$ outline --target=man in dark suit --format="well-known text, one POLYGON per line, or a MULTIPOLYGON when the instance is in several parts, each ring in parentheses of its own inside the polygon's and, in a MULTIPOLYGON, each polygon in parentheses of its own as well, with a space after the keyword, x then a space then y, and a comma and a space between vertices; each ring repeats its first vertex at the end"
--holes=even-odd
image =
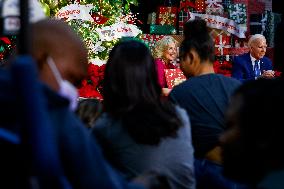
POLYGON ((265 37, 260 34, 256 34, 251 36, 248 42, 250 52, 239 56, 236 56, 233 61, 232 73, 232 77, 233 77, 241 81, 246 82, 244 81, 254 80, 258 78, 272 78, 274 77, 274 73, 272 65, 272 63, 268 58, 263 55, 265 55, 267 46, 265 37))

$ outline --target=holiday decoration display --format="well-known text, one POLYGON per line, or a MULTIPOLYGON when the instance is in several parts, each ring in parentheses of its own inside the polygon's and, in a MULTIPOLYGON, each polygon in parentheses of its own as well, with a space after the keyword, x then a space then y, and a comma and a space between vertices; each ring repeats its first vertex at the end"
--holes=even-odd
POLYGON ((266 27, 268 16, 267 12, 266 12, 262 14, 251 14, 250 17, 250 31, 251 35, 256 34, 264 34, 264 33, 266 29, 266 27))
MULTIPOLYGON (((210 34, 215 44, 215 56, 214 69, 216 73, 231 77, 232 61, 233 57, 249 51, 247 47, 247 36, 254 34, 263 34, 266 38, 268 47, 266 55, 273 61, 273 51, 274 39, 275 28, 281 20, 281 14, 272 13, 272 0, 179 0, 179 7, 172 6, 171 1, 165 0, 163 4, 154 12, 149 13, 147 23, 150 29, 148 34, 142 34, 142 32, 136 25, 142 22, 130 10, 130 6, 138 6, 138 0, 38 0, 45 15, 32 18, 41 19, 47 16, 66 21, 83 39, 88 49, 89 60, 88 75, 82 83, 82 87, 79 88, 80 97, 89 98, 97 98, 102 100, 102 87, 104 76, 105 64, 110 51, 115 44, 122 39, 129 37, 133 39, 141 40, 152 50, 156 43, 166 35, 171 35, 180 43, 183 39, 183 33, 184 25, 188 20, 192 20, 198 18, 204 19, 210 29, 210 34)), ((16 41, 16 37, 0 37, 0 65, 4 64, 6 59, 11 53, 15 47, 16 41)), ((165 73, 167 84, 170 89, 182 82, 186 79, 180 69, 166 69, 165 73)), ((275 72, 276 77, 280 76, 281 72, 275 72)), ((4 17, 8 10, 4 8, 4 17)), ((36 13, 38 9, 31 11, 36 13)), ((33 2, 37 0, 29 0, 33 2)), ((178 1, 174 3, 177 5, 178 1)))
POLYGON ((178 27, 179 34, 181 34, 182 36, 184 28, 184 24, 189 20, 190 16, 190 12, 181 10, 179 13, 178 19, 179 17, 179 24, 178 22, 179 29, 178 27))
POLYGON ((56 18, 65 20, 83 39, 89 51, 89 59, 106 60, 109 52, 116 42, 117 43, 121 37, 136 37, 142 33, 135 24, 137 20, 136 15, 131 13, 129 7, 131 4, 136 5, 138 4, 137 0, 100 0, 96 1, 90 0, 76 0, 72 1, 62 0, 41 0, 41 3, 49 6, 51 16, 56 18))
POLYGON ((5 65, 5 60, 9 57, 15 48, 16 42, 16 36, 11 36, 13 37, 0 37, 0 65, 1 67, 4 63, 5 65))
POLYGON ((205 4, 205 0, 196 0, 195 3, 196 11, 200 13, 204 13, 205 11, 205 6, 206 8, 205 4))
POLYGON ((215 55, 228 55, 229 53, 229 48, 231 48, 230 41, 230 36, 229 34, 221 33, 220 34, 219 33, 215 39, 215 55))
POLYGON ((195 3, 191 0, 180 0, 180 6, 178 10, 180 12, 182 10, 186 12, 190 11, 194 11, 196 8, 195 3))
POLYGON ((113 46, 122 38, 127 37, 137 37, 143 33, 135 24, 138 20, 135 14, 130 11, 130 5, 138 5, 138 0, 96 0, 98 1, 90 0, 40 0, 42 7, 45 7, 46 11, 52 17, 66 21, 83 39, 88 49, 89 60, 90 62, 88 70, 88 77, 83 81, 82 86, 79 90, 80 96, 90 98, 90 97, 101 98, 100 89, 103 78, 104 65, 108 57, 108 55, 113 46))
POLYGON ((187 22, 190 16, 190 11, 194 11, 196 7, 194 3, 195 2, 193 2, 189 0, 181 0, 180 2, 180 6, 178 10, 178 28, 179 34, 183 35, 183 27, 185 22, 187 22))
POLYGON ((222 0, 222 5, 223 3, 224 10, 227 10, 229 5, 233 4, 232 3, 232 0, 222 0))
POLYGON ((192 20, 196 18, 196 17, 204 19, 207 23, 207 26, 211 28, 214 28, 224 30, 239 37, 240 38, 246 38, 245 33, 247 29, 246 26, 241 26, 239 25, 234 21, 233 20, 218 16, 205 14, 199 14, 190 12, 190 20, 192 20))
POLYGON ((206 14, 217 15, 222 15, 224 13, 224 9, 222 5, 222 0, 206 0, 205 2, 206 6, 205 11, 206 9, 206 14))
POLYGON ((153 50, 154 47, 157 41, 158 41, 164 37, 164 35, 160 35, 146 34, 142 34, 140 37, 143 41, 150 49, 151 50, 153 50))
POLYGON ((150 13, 149 12, 148 17, 147 24, 156 24, 157 16, 158 15, 154 12, 150 13))
POLYGON ((104 77, 105 64, 99 66, 92 63, 89 63, 88 68, 88 76, 82 82, 82 86, 78 89, 79 95, 80 97, 91 98, 96 98, 101 100, 103 99, 101 94, 102 86, 103 81, 104 77))
POLYGON ((171 25, 150 25, 150 34, 155 34, 164 35, 168 35, 166 34, 171 35, 176 34, 177 32, 175 28, 175 26, 171 25))
POLYGON ((177 7, 165 7, 161 6, 160 8, 159 6, 158 13, 157 24, 162 25, 171 25, 175 26, 177 21, 177 11, 178 11, 177 7))
POLYGON ((247 21, 247 13, 246 6, 247 5, 238 3, 236 4, 232 4, 228 6, 229 18, 233 20, 238 24, 245 24, 247 21))

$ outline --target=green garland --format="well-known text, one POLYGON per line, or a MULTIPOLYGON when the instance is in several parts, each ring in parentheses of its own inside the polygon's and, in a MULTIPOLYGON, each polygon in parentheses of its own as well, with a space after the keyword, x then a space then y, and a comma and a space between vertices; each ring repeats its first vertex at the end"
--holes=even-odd
POLYGON ((107 21, 103 23, 89 22, 91 21, 74 20, 68 21, 68 24, 81 36, 87 47, 89 51, 89 59, 98 58, 102 60, 106 60, 111 49, 117 42, 119 40, 107 41, 102 41, 100 45, 100 51, 94 51, 93 47, 95 46, 100 39, 95 29, 111 25, 115 23, 117 18, 121 17, 122 14, 126 14, 130 13, 130 5, 138 6, 138 0, 40 0, 41 4, 44 9, 45 13, 51 17, 54 17, 61 8, 66 6, 70 4, 78 3, 82 5, 91 4, 94 6, 90 13, 95 15, 97 14, 101 16, 107 20, 107 21))

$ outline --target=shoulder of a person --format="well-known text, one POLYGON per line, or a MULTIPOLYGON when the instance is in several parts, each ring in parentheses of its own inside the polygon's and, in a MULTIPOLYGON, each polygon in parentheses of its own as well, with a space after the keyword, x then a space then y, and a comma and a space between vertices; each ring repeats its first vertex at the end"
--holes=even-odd
POLYGON ((267 62, 271 63, 271 60, 266 56, 264 56, 261 60, 265 62, 267 62))
POLYGON ((187 114, 185 109, 178 105, 174 105, 175 108, 177 113, 179 114, 177 115, 180 115, 187 114))
POLYGON ((249 57, 249 53, 243 53, 245 54, 236 55, 234 56, 233 61, 237 62, 240 61, 247 59, 249 57))
POLYGON ((113 125, 119 124, 118 123, 118 121, 116 121, 107 113, 103 113, 96 121, 92 129, 92 130, 96 131, 100 131, 112 129, 113 125))
POLYGON ((154 61, 156 63, 162 63, 162 59, 160 58, 155 58, 154 61))
POLYGON ((186 80, 178 85, 174 86, 169 95, 179 93, 181 90, 181 92, 187 88, 188 88, 191 82, 190 83, 188 78, 187 80, 186 80))
POLYGON ((215 74, 218 75, 220 77, 221 77, 225 80, 226 80, 231 83, 234 84, 239 85, 242 83, 240 81, 235 78, 222 75, 223 74, 215 74))

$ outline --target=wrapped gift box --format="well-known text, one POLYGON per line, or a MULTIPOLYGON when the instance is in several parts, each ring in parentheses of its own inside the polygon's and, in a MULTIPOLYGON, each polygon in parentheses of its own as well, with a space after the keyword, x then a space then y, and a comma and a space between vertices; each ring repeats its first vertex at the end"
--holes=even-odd
POLYGON ((222 15, 224 13, 224 9, 222 5, 222 0, 206 0, 205 3, 206 5, 206 9, 205 7, 206 14, 215 15, 222 15))
POLYGON ((184 28, 184 24, 188 21, 190 17, 190 13, 186 11, 181 10, 179 13, 179 22, 178 26, 179 34, 182 35, 183 33, 184 28))
POLYGON ((195 3, 196 11, 200 13, 204 13, 205 11, 205 6, 206 8, 205 1, 206 0, 196 0, 195 3))
POLYGON ((176 26, 177 18, 177 11, 178 11, 177 7, 159 7, 158 12, 157 24, 162 25, 171 25, 176 26))
POLYGON ((230 34, 222 33, 218 35, 215 39, 215 55, 225 55, 229 54, 229 49, 231 48, 230 41, 231 43, 230 39, 231 41, 230 37, 231 38, 230 34))
POLYGON ((150 28, 150 34, 168 35, 172 35, 177 33, 177 32, 174 26, 172 25, 152 25, 151 23, 150 28))
POLYGON ((179 68, 175 68, 177 69, 165 69, 165 75, 168 88, 171 89, 175 86, 181 83, 186 80, 186 78, 183 73, 179 68))
POLYGON ((224 10, 227 10, 228 6, 232 4, 232 0, 223 0, 222 5, 223 3, 224 10))
POLYGON ((193 1, 191 0, 181 0, 180 2, 180 6, 178 12, 178 26, 179 34, 183 35, 183 29, 184 23, 186 23, 189 19, 190 13, 188 12, 191 12, 195 10, 195 5, 193 1))
POLYGON ((233 20, 238 24, 246 24, 247 22, 247 9, 245 4, 242 4, 238 3, 236 4, 232 4, 228 6, 229 18, 233 20))

